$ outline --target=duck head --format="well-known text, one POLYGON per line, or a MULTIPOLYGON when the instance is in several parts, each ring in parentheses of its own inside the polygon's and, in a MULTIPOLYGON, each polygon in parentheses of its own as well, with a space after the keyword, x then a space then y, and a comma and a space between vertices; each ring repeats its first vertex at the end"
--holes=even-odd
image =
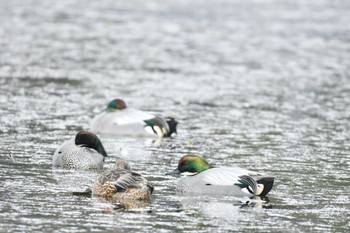
POLYGON ((209 162, 205 161, 202 157, 193 154, 189 154, 184 156, 179 160, 178 167, 174 170, 170 172, 166 173, 166 175, 178 174, 182 174, 188 176, 194 175, 204 171, 213 167, 207 163, 209 162))
POLYGON ((109 102, 106 109, 107 112, 113 112, 119 109, 120 110, 125 109, 126 107, 126 106, 125 102, 121 99, 117 99, 119 98, 115 99, 109 102))
POLYGON ((93 132, 85 130, 83 130, 78 132, 75 138, 75 143, 77 146, 81 146, 90 148, 94 149, 105 157, 107 157, 107 154, 99 138, 93 132))
POLYGON ((131 170, 131 168, 129 164, 125 161, 123 160, 117 160, 115 164, 114 165, 114 169, 121 170, 131 170))

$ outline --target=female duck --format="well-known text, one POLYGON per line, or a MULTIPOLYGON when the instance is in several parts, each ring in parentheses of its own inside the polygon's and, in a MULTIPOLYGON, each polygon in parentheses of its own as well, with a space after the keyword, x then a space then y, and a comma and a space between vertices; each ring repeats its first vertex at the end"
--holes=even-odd
POLYGON ((55 152, 52 158, 53 164, 54 167, 58 167, 70 169, 100 169, 103 167, 103 163, 107 154, 99 138, 93 133, 89 131, 83 130, 78 132, 74 140, 70 140, 63 143, 55 152))
POLYGON ((114 166, 112 170, 108 171, 100 176, 93 185, 92 192, 93 195, 105 198, 108 200, 121 201, 134 201, 148 200, 154 189, 153 185, 152 185, 143 177, 139 174, 131 171, 130 166, 124 161, 118 160, 114 166))
POLYGON ((108 103, 107 107, 105 111, 95 117, 92 121, 91 125, 91 129, 97 133, 112 135, 132 135, 139 136, 144 135, 148 133, 155 134, 160 138, 165 137, 170 137, 174 133, 176 133, 176 127, 178 123, 174 118, 170 117, 164 117, 152 114, 139 110, 127 108, 125 102, 120 99, 114 99, 108 103))
POLYGON ((272 188, 274 181, 274 177, 251 171, 237 167, 225 167, 215 168, 210 165, 200 156, 190 154, 182 157, 179 162, 177 169, 166 174, 182 174, 186 176, 180 179, 177 186, 177 190, 181 192, 186 193, 221 195, 234 195, 238 196, 247 195, 266 196, 272 188))

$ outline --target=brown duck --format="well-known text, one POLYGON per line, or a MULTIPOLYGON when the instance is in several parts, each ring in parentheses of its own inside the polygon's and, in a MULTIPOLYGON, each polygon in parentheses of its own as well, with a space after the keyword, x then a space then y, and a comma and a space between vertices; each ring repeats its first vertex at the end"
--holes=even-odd
POLYGON ((122 160, 118 160, 112 169, 100 175, 97 179, 93 186, 92 191, 92 195, 102 197, 108 200, 117 201, 146 200, 149 199, 154 189, 153 185, 149 183, 146 179, 139 174, 132 171, 128 163, 122 160))

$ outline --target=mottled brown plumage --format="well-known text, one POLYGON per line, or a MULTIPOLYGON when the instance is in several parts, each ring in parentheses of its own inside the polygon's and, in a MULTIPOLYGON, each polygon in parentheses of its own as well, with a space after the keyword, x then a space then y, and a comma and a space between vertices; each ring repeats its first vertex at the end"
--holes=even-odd
POLYGON ((93 186, 92 193, 95 196, 106 198, 108 200, 116 201, 137 200, 148 200, 153 191, 153 186, 143 177, 139 174, 131 171, 130 166, 124 161, 118 160, 112 169, 106 172, 99 176, 93 186))

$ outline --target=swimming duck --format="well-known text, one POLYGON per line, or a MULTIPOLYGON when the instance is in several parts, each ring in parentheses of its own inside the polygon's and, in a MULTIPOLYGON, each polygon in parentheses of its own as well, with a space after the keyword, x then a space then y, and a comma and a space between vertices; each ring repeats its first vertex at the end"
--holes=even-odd
POLYGON ((148 200, 154 189, 153 185, 149 183, 146 179, 139 174, 132 171, 128 163, 122 160, 117 160, 113 168, 110 170, 99 176, 93 186, 92 191, 93 195, 105 198, 109 200, 122 201, 129 201, 136 200, 134 201, 148 200))
POLYGON ((181 174, 186 176, 180 179, 177 185, 177 189, 179 192, 186 193, 221 195, 234 195, 238 196, 247 195, 266 196, 272 188, 274 182, 274 178, 275 177, 256 172, 237 167, 222 167, 216 168, 212 166, 205 160, 201 156, 191 154, 183 156, 179 161, 178 166, 174 171, 172 171, 165 174, 181 174))
POLYGON ((52 158, 53 167, 58 167, 70 169, 100 169, 103 167, 103 163, 107 154, 100 140, 94 133, 90 131, 82 130, 77 133, 75 139, 64 142, 55 152, 52 158))
POLYGON ((144 135, 148 133, 155 134, 161 138, 166 137, 170 137, 173 133, 177 133, 176 129, 178 122, 174 118, 170 117, 164 117, 145 112, 137 109, 127 108, 125 102, 121 99, 114 99, 108 103, 107 107, 102 113, 98 115, 92 120, 91 125, 91 129, 97 133, 111 135, 132 135, 139 136, 144 135))

